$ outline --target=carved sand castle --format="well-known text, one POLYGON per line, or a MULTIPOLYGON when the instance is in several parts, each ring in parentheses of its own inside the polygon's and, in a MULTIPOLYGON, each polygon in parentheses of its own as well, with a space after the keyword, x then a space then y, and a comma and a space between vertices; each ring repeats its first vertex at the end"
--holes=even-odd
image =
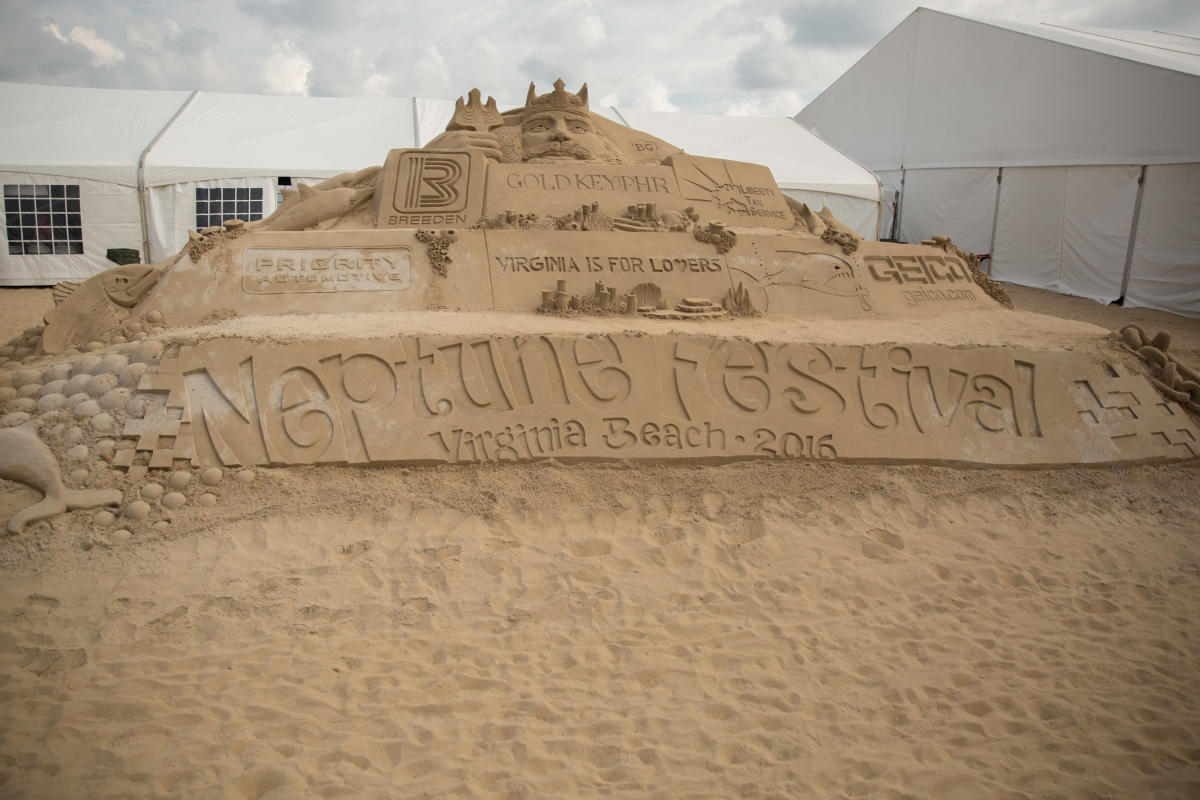
POLYGON ((571 94, 559 80, 547 95, 530 88, 525 107, 502 113, 472 90, 445 131, 424 149, 390 151, 383 164, 291 192, 270 219, 197 231, 180 254, 160 264, 118 267, 77 286, 63 285, 44 330, 32 330, 0 351, 4 427, 35 420, 77 487, 135 487, 152 470, 173 470, 178 506, 214 496, 188 475, 206 469, 204 486, 217 486, 224 471, 274 464, 469 463, 541 459, 724 460, 750 458, 915 461, 1014 466, 1092 464, 1195 457, 1200 383, 1139 331, 1126 336, 1151 366, 1089 326, 1056 328, 1053 339, 1022 335, 1039 324, 1004 308, 1008 301, 947 238, 912 246, 863 241, 824 210, 817 212, 784 196, 766 167, 697 156, 589 112, 586 86, 571 94), (962 338, 945 342, 922 326, 940 315, 958 315, 962 338), (350 319, 370 336, 347 336, 350 319))

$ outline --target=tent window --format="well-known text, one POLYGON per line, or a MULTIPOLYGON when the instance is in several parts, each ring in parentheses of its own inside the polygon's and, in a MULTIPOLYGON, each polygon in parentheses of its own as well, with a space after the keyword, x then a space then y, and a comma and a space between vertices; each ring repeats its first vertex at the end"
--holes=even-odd
POLYGON ((12 255, 84 254, 83 245, 79 185, 16 185, 4 184, 3 189, 8 251, 12 255))
POLYGON ((195 189, 196 211, 196 230, 202 230, 208 227, 222 225, 226 220, 237 219, 249 222, 263 219, 263 188, 245 188, 214 187, 195 189))

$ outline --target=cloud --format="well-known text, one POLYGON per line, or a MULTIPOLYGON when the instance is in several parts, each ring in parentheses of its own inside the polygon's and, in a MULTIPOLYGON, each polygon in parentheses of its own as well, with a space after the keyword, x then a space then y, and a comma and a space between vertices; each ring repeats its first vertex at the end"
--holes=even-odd
POLYGON ((668 87, 653 75, 645 75, 638 83, 632 105, 636 107, 650 110, 675 112, 681 109, 670 101, 668 87))
POLYGON ((294 42, 285 39, 282 43, 274 46, 270 56, 263 62, 261 78, 269 94, 307 95, 309 88, 309 75, 313 68, 313 64, 305 53, 294 42))
POLYGON ((788 28, 789 40, 794 44, 823 49, 835 49, 851 47, 870 48, 905 16, 914 6, 907 6, 907 11, 898 14, 899 6, 891 0, 854 0, 850 3, 839 0, 803 0, 803 2, 791 3, 782 8, 781 17, 788 28))
POLYGON ((89 52, 91 56, 91 62, 93 66, 108 67, 114 66, 125 59, 124 51, 101 38, 94 29, 77 26, 73 27, 65 37, 55 22, 49 21, 44 24, 43 29, 60 42, 77 44, 89 52))
POLYGON ((806 103, 798 91, 783 91, 763 95, 731 104, 725 109, 724 114, 730 116, 773 117, 791 117, 800 111, 806 103))

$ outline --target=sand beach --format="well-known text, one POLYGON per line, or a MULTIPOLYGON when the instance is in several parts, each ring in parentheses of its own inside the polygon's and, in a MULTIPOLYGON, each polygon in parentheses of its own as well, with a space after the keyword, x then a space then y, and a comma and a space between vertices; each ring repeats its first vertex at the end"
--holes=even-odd
MULTIPOLYGON (((757 461, 712 465, 566 464, 551 460, 527 464, 427 467, 312 467, 231 471, 205 490, 215 502, 129 536, 82 510, 40 522, 1 542, 0 794, 15 798, 585 797, 1190 798, 1200 793, 1200 528, 1197 463, 1033 470, 757 461)), ((1200 361, 1200 323, 1009 286, 1017 307, 1114 329, 1129 322, 1172 331, 1176 358, 1200 361)), ((5 337, 34 322, 50 300, 46 290, 5 290, 5 337)), ((5 516, 38 498, 33 489, 5 481, 0 496, 5 516)))

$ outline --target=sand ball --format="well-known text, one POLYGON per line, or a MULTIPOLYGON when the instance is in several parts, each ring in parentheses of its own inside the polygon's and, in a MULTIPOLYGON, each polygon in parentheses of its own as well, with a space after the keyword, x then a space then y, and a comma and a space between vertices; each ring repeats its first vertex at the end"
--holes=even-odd
POLYGON ((43 384, 40 394, 43 397, 50 394, 57 393, 62 393, 68 381, 64 379, 56 379, 43 384))
POLYGON ((141 343, 131 357, 131 362, 143 363, 150 362, 155 362, 161 357, 163 350, 163 346, 161 342, 154 340, 148 340, 141 343))
POLYGON ((150 505, 144 501, 140 500, 136 500, 129 503, 125 508, 125 515, 132 519, 139 520, 143 520, 149 517, 151 509, 150 505))
POLYGON ((37 402, 31 398, 16 398, 6 404, 5 409, 7 413, 22 413, 31 414, 37 410, 37 402))
POLYGON ((135 397, 129 400, 125 407, 126 413, 129 417, 139 419, 144 417, 147 409, 147 403, 144 397, 135 397))
POLYGON ((162 497, 165 492, 164 487, 160 484, 151 482, 143 485, 140 490, 141 497, 150 501, 155 501, 162 497))
POLYGON ((115 454, 116 450, 116 441, 110 438, 105 438, 96 443, 95 447, 95 451, 97 455, 106 460, 111 460, 115 454))
POLYGON ((100 412, 91 418, 91 428, 98 433, 105 434, 112 432, 114 421, 110 413, 104 412, 100 412))
POLYGON ((87 388, 91 381, 93 376, 88 373, 80 373, 69 379, 62 389, 62 393, 69 397, 75 394, 82 393, 86 393, 87 388))
POLYGON ((63 443, 69 446, 77 444, 81 442, 84 434, 82 428, 76 425, 65 428, 62 433, 63 443))
POLYGON ((86 374, 91 375, 95 367, 101 360, 101 356, 91 355, 85 355, 76 359, 71 362, 71 375, 74 376, 86 374))
POLYGON ((35 399, 40 396, 42 388, 42 384, 38 383, 28 383, 18 388, 17 393, 18 397, 26 397, 35 399))
POLYGON ((12 385, 19 389, 23 386, 41 382, 41 371, 36 369, 19 369, 12 373, 12 385))
POLYGON ((245 469, 240 471, 236 474, 236 478, 240 483, 247 484, 251 483, 256 477, 254 470, 249 469, 245 469))
POLYGON ((178 490, 182 490, 186 488, 191 479, 191 473, 187 471, 176 471, 168 478, 168 485, 172 488, 178 490))
POLYGON ((198 506, 207 507, 212 507, 216 505, 217 501, 217 497, 212 493, 207 492, 200 495, 197 499, 198 506))
POLYGON ((0 387, 0 403, 4 403, 16 398, 17 394, 16 389, 10 386, 3 387, 0 387))
POLYGON ((89 395, 84 392, 78 392, 73 394, 69 394, 67 398, 67 407, 73 410, 77 406, 81 403, 91 399, 89 395))
POLYGON ((132 389, 136 387, 141 378, 149 369, 149 365, 145 363, 139 362, 130 364, 123 368, 119 375, 119 386, 126 387, 132 389))
POLYGON ((132 532, 127 529, 119 529, 110 534, 111 541, 115 543, 120 544, 128 542, 133 536, 132 532))
POLYGON ((99 526, 107 527, 115 522, 115 516, 111 511, 103 510, 96 513, 93 517, 93 523, 99 526))
POLYGON ((37 408, 39 412, 44 413, 56 410, 63 407, 67 403, 67 399, 62 393, 52 393, 43 396, 37 400, 37 408))
POLYGON ((146 322, 152 325, 161 325, 164 321, 164 316, 161 311, 153 310, 144 315, 146 322))
POLYGON ((74 410, 76 417, 85 419, 93 417, 100 413, 101 409, 98 403, 94 400, 89 399, 79 403, 74 410))
POLYGON ((132 320, 125 324, 124 329, 127 335, 131 336, 144 331, 144 326, 140 321, 132 320))
POLYGON ((104 342, 92 341, 87 343, 83 346, 83 350, 90 353, 95 351, 102 350, 105 346, 104 342))
POLYGON ((117 376, 107 373, 101 373, 92 377, 88 383, 86 390, 92 397, 97 398, 116 388, 118 384, 118 380, 117 376))
POLYGON ((163 497, 160 504, 165 508, 172 510, 178 509, 182 507, 186 504, 186 498, 181 492, 170 492, 163 497))
POLYGON ((69 484, 76 487, 85 485, 86 482, 90 475, 89 469, 77 469, 72 471, 67 475, 66 479, 69 484))
POLYGON ((224 473, 222 469, 218 467, 211 467, 202 471, 200 475, 200 479, 203 484, 209 486, 216 486, 222 481, 224 473))
POLYGON ((161 520, 153 523, 152 527, 159 532, 163 532, 169 529, 171 523, 167 520, 161 520))
POLYGON ((80 444, 69 448, 65 454, 65 458, 69 461, 81 461, 87 459, 89 455, 89 449, 84 445, 80 444))
POLYGON ((63 423, 56 424, 49 428, 48 434, 53 437, 61 437, 67 426, 63 423))
POLYGON ((107 392, 100 397, 98 402, 103 410, 108 411, 114 411, 123 408, 128 402, 133 393, 127 388, 116 388, 107 392))
POLYGON ((46 367, 42 372, 42 379, 44 383, 48 383, 58 380, 65 380, 71 376, 71 364, 68 362, 62 362, 46 367))
POLYGON ((102 358, 100 364, 97 366, 95 374, 105 374, 118 375, 130 362, 129 357, 120 353, 112 353, 102 358))
POLYGON ((22 346, 14 349, 11 357, 12 359, 24 362, 28 360, 32 360, 34 354, 32 349, 27 347, 22 346))
POLYGON ((0 419, 0 428, 14 427, 23 424, 32 418, 29 413, 21 412, 13 412, 3 415, 0 419))

